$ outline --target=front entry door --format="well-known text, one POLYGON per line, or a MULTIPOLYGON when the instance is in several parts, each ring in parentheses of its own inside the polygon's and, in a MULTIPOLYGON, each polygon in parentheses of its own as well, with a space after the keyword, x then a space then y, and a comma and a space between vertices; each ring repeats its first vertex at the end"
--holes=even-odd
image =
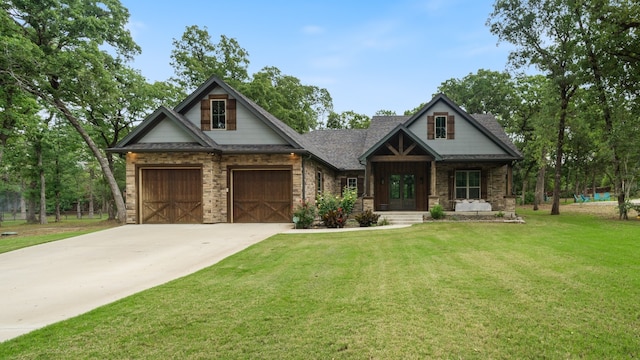
POLYGON ((391 174, 389 180, 389 192, 390 210, 416 210, 416 189, 415 174, 391 174))

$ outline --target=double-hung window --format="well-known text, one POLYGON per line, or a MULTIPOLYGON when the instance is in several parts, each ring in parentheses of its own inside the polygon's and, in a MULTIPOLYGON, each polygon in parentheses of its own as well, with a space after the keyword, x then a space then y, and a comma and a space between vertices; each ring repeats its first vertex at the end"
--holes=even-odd
POLYGON ((481 174, 480 170, 463 170, 461 171, 456 171, 455 176, 455 193, 457 199, 480 199, 481 195, 481 174))
POLYGON ((438 139, 447 139, 447 116, 443 116, 437 115, 439 116, 435 116, 435 138, 438 139))
POLYGON ((357 178, 347 178, 347 187, 350 189, 356 190, 357 193, 357 178))
POLYGON ((226 100, 222 99, 212 99, 210 103, 211 119, 211 129, 226 129, 226 100))

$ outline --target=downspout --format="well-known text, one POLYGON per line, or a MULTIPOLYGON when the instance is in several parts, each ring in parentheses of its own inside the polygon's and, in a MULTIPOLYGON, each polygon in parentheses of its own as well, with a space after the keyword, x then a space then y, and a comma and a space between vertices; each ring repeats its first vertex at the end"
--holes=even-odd
POLYGON ((361 165, 365 166, 364 186, 361 204, 361 211, 364 212, 364 198, 368 195, 368 191, 369 181, 367 170, 366 160, 364 165, 360 159, 359 162, 361 165))

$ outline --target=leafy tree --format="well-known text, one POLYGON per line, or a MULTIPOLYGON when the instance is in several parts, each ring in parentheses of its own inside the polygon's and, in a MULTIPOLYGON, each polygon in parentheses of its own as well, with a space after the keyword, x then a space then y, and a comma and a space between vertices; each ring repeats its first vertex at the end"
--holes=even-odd
POLYGON ((505 41, 515 45, 516 49, 511 52, 509 56, 510 63, 517 67, 534 66, 546 73, 554 85, 556 100, 560 106, 556 125, 557 133, 555 145, 555 155, 554 194, 551 215, 559 215, 560 195, 562 175, 563 154, 568 113, 570 103, 579 85, 577 78, 579 71, 577 64, 577 41, 573 35, 574 31, 575 20, 570 10, 563 0, 497 0, 488 22, 491 32, 499 37, 500 41, 505 41))
POLYGON ((397 115, 395 111, 391 110, 378 110, 377 112, 376 110, 375 116, 395 116, 397 115))
POLYGON ((133 41, 126 27, 129 13, 117 0, 104 0, 98 3, 66 0, 51 0, 46 2, 6 0, 2 3, 1 19, 7 29, 0 39, 4 68, 0 70, 3 75, 8 75, 13 79, 14 85, 36 96, 59 111, 81 136, 99 163, 116 203, 118 221, 125 222, 126 208, 116 180, 102 151, 92 138, 86 124, 76 114, 76 109, 92 100, 91 96, 99 89, 103 92, 113 87, 112 79, 109 75, 122 61, 139 52, 139 48, 133 41))
MULTIPOLYGON (((136 123, 151 113, 160 105, 170 105, 177 104, 184 95, 175 85, 165 82, 157 82, 150 84, 138 71, 121 64, 113 68, 111 73, 107 74, 110 78, 108 82, 109 86, 96 88, 94 92, 83 100, 81 110, 76 111, 77 116, 86 120, 90 126, 89 130, 92 137, 101 148, 110 148, 115 146, 123 137, 129 133, 136 123)), ((108 151, 104 156, 112 173, 116 172, 116 166, 123 167, 125 163, 115 164, 121 159, 108 151)), ((114 218, 113 207, 109 205, 108 212, 110 218, 114 218)), ((119 187, 125 186, 123 183, 119 183, 119 187)), ((109 204, 114 203, 112 198, 109 204)))
POLYGON ((240 90, 262 107, 300 133, 304 133, 316 128, 322 115, 331 111, 332 107, 332 100, 327 90, 319 87, 308 85, 303 85, 299 79, 289 75, 284 75, 277 67, 265 67, 259 72, 254 74, 252 81, 241 86, 240 90))
POLYGON ((326 127, 332 129, 365 129, 369 127, 371 119, 367 116, 363 114, 359 114, 352 111, 346 111, 339 114, 334 112, 331 112, 328 117, 326 127))
POLYGON ((549 160, 553 143, 553 120, 556 116, 558 110, 553 97, 553 90, 551 82, 545 77, 541 75, 519 76, 513 79, 513 94, 515 101, 511 102, 512 108, 510 116, 501 119, 503 125, 508 133, 512 134, 514 141, 524 155, 524 161, 517 164, 516 168, 522 171, 522 188, 523 204, 528 186, 530 172, 536 172, 535 183, 534 210, 538 210, 538 205, 544 201, 546 182, 546 170, 549 165, 549 160))
POLYGON ((411 116, 416 113, 426 105, 426 103, 421 103, 421 104, 414 108, 415 109, 405 110, 403 114, 403 115, 407 116, 411 116))
POLYGON ((508 118, 512 110, 512 103, 514 100, 514 89, 513 82, 510 75, 506 72, 500 72, 481 69, 475 74, 469 74, 462 79, 450 79, 446 81, 438 87, 438 91, 444 94, 471 114, 483 114, 490 113, 496 116, 500 119, 508 118))
POLYGON ((187 28, 180 40, 174 39, 171 64, 177 77, 175 81, 191 90, 196 88, 213 75, 216 75, 254 101, 266 110, 299 132, 303 133, 315 128, 321 123, 320 119, 332 112, 332 100, 328 90, 314 86, 303 85, 299 79, 293 76, 283 74, 278 68, 271 66, 265 67, 250 77, 247 72, 249 54, 236 40, 222 35, 219 43, 213 44, 208 30, 194 25, 187 28))
POLYGON ((191 92, 213 75, 220 77, 232 86, 236 87, 245 82, 249 79, 247 70, 249 63, 249 53, 239 45, 236 39, 221 35, 219 43, 213 45, 207 27, 201 28, 196 25, 187 27, 180 40, 173 39, 173 49, 171 55, 171 63, 176 74, 175 81, 191 92))
POLYGON ((637 39, 639 32, 638 14, 640 13, 640 3, 629 1, 614 1, 597 0, 595 1, 573 1, 568 3, 577 24, 576 33, 581 45, 581 64, 584 71, 582 80, 597 102, 600 111, 602 134, 608 146, 618 197, 618 206, 621 218, 628 219, 625 204, 629 191, 627 179, 628 173, 622 159, 627 154, 620 151, 626 147, 627 138, 618 136, 615 129, 621 127, 633 132, 638 125, 636 117, 629 113, 620 115, 626 112, 624 105, 627 99, 636 97, 639 89, 637 83, 640 79, 640 69, 638 65, 640 50, 637 39))

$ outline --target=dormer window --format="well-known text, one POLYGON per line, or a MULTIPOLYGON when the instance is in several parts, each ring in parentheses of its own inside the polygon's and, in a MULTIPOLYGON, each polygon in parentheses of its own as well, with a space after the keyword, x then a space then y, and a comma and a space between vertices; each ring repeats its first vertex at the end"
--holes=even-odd
POLYGON ((219 100, 213 99, 210 104, 210 108, 211 114, 210 113, 211 125, 211 130, 222 129, 222 130, 226 129, 226 100, 219 100))
POLYGON ((440 116, 435 116, 435 138, 438 139, 446 139, 447 137, 447 118, 446 116, 438 115, 440 116))

